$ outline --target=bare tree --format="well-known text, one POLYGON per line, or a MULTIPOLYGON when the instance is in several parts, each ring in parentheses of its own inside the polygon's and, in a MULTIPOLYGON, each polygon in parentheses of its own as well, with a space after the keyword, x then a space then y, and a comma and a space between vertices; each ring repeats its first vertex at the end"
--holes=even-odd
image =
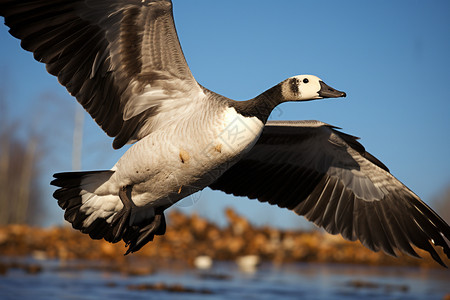
POLYGON ((44 146, 42 134, 38 134, 32 124, 28 124, 22 120, 14 120, 10 115, 6 99, 6 89, 0 86, 0 195, 0 225, 15 223, 39 224, 45 216, 45 212, 43 195, 39 181, 39 162, 43 155, 42 147, 44 146))
POLYGON ((81 169, 81 156, 82 146, 93 155, 99 156, 98 161, 105 160, 105 155, 100 149, 110 149, 110 141, 105 139, 87 139, 87 143, 83 143, 84 112, 82 108, 63 89, 44 92, 28 100, 26 105, 21 104, 22 110, 16 118, 9 111, 18 102, 14 98, 14 85, 5 70, 0 75, 0 224, 19 223, 28 223, 40 225, 40 221, 51 215, 53 210, 50 205, 55 206, 55 202, 51 195, 51 190, 48 186, 48 182, 51 178, 51 169, 70 170, 70 163, 67 159, 67 153, 73 152, 72 169, 81 169))
POLYGON ((25 142, 14 136, 15 130, 7 130, 2 129, 0 133, 1 144, 0 151, 0 224, 21 223, 35 224, 39 223, 39 219, 42 215, 42 194, 37 181, 38 175, 38 168, 37 163, 39 156, 37 149, 37 142, 34 137, 25 142))

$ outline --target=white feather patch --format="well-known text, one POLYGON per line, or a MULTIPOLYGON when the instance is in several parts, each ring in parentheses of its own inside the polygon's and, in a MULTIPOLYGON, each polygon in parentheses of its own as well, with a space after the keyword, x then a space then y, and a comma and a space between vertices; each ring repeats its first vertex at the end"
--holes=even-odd
POLYGON ((145 89, 143 94, 132 96, 126 104, 124 110, 123 116, 124 120, 128 120, 138 115, 148 109, 161 105, 161 102, 169 98, 167 94, 163 89, 159 88, 153 88, 148 84, 145 89))
POLYGON ((221 152, 232 155, 246 152, 252 148, 261 133, 264 126, 263 122, 256 117, 246 117, 237 113, 235 109, 230 107, 226 109, 224 120, 225 127, 219 136, 219 140, 221 143, 221 152))

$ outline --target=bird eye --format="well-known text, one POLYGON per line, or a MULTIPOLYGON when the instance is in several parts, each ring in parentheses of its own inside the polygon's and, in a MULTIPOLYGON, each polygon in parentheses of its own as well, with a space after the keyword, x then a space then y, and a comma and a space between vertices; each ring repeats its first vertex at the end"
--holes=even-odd
POLYGON ((306 77, 304 80, 303 78, 303 83, 305 83, 305 84, 309 82, 309 81, 306 77))

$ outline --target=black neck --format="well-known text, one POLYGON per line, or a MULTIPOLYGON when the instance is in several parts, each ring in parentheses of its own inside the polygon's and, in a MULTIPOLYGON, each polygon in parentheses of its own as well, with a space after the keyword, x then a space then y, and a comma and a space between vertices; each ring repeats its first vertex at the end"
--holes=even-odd
POLYGON ((235 108, 238 113, 244 116, 249 117, 257 117, 265 124, 270 114, 276 106, 284 101, 282 98, 281 84, 278 84, 263 93, 252 99, 245 101, 237 101, 231 100, 230 102, 231 106, 235 108))

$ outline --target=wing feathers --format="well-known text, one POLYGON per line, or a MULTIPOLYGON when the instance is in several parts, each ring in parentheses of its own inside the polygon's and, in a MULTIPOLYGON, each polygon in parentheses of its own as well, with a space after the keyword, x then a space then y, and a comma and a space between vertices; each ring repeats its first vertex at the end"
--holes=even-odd
POLYGON ((228 170, 209 187, 242 196, 246 196, 293 210, 332 234, 341 233, 344 238, 351 240, 360 240, 363 245, 375 251, 381 250, 396 257, 396 249, 414 256, 419 257, 412 246, 425 250, 440 264, 445 265, 431 243, 443 247, 445 253, 450 259, 450 248, 444 237, 450 240, 450 227, 430 208, 406 187, 389 173, 384 165, 365 151, 364 147, 352 136, 337 131, 331 126, 317 121, 293 122, 283 121, 268 124, 256 145, 243 159, 228 170))
POLYGON ((173 109, 191 100, 191 96, 179 97, 174 91, 184 95, 192 94, 201 95, 202 89, 192 76, 181 49, 173 21, 171 0, 119 0, 103 1, 81 0, 36 0, 22 1, 4 0, 0 5, 0 15, 5 16, 5 24, 10 27, 10 34, 22 40, 22 48, 34 53, 35 59, 46 64, 49 73, 58 77, 59 82, 70 92, 109 136, 116 137, 113 143, 114 149, 142 138, 169 120, 173 109), (177 105, 166 104, 167 101, 182 103, 177 105))

